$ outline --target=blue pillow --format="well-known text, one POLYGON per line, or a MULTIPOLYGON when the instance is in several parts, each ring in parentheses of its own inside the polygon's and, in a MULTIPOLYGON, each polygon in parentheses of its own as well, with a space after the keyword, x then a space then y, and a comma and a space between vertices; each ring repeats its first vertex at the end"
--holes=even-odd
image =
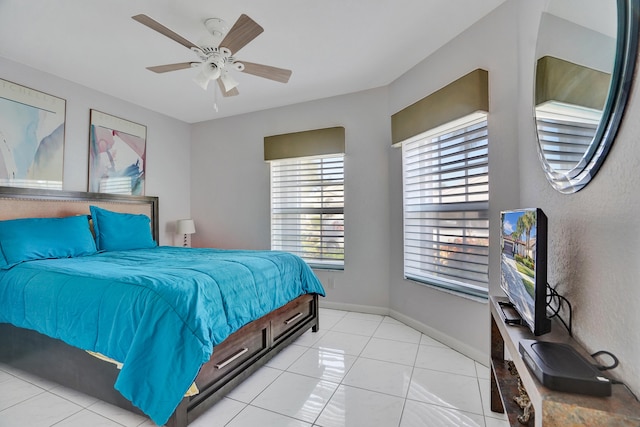
POLYGON ((157 246, 151 234, 150 219, 146 215, 140 214, 130 214, 114 212, 90 205, 90 209, 93 221, 93 226, 98 250, 103 251, 111 251, 152 248, 157 246))
POLYGON ((88 217, 84 215, 59 218, 29 218, 0 221, 0 246, 4 255, 5 266, 25 261, 39 259, 64 258, 88 255, 96 253, 97 249, 89 227, 88 217))

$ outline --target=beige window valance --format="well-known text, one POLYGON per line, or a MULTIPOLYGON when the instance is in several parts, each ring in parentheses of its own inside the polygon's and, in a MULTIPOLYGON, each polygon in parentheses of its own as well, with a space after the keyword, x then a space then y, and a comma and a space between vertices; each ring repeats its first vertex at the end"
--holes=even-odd
POLYGON ((339 154, 345 154, 345 127, 334 127, 270 136, 264 138, 264 155, 265 161, 279 160, 284 159, 339 154))
POLYGON ((536 89, 535 96, 537 105, 550 101, 560 102, 599 110, 603 110, 608 95, 611 78, 610 74, 550 56, 544 56, 537 61, 536 72, 536 89))
POLYGON ((488 98, 488 71, 481 69, 476 69, 439 90, 392 115, 392 144, 398 143, 444 124, 463 117, 478 111, 488 112, 489 105, 488 98))

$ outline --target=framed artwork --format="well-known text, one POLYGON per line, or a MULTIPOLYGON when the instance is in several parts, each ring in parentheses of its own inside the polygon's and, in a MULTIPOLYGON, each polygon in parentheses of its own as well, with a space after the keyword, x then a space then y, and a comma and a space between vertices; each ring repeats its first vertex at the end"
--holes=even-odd
POLYGON ((112 193, 135 195, 145 195, 146 143, 146 126, 91 109, 90 114, 89 192, 112 193))
POLYGON ((63 161, 65 132, 66 100, 11 82, 0 79, 0 185, 6 186, 53 189, 61 190, 63 181, 63 161))

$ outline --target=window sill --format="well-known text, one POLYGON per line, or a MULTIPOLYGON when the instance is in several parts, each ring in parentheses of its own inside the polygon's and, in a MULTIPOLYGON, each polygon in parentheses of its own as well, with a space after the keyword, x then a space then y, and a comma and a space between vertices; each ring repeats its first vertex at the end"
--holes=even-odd
POLYGON ((344 271, 344 266, 327 265, 309 264, 308 264, 310 268, 314 270, 329 271, 344 271))
POLYGON ((482 303, 488 303, 488 291, 485 293, 473 289, 457 288, 453 285, 442 284, 405 276, 404 279, 408 281, 459 297, 482 303))

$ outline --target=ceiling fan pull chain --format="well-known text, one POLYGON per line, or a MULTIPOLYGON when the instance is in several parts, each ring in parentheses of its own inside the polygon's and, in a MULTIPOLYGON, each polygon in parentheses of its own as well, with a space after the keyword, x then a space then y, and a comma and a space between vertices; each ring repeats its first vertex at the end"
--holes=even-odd
POLYGON ((214 109, 217 114, 218 111, 217 98, 217 94, 218 90, 214 85, 213 95, 214 99, 214 109))

